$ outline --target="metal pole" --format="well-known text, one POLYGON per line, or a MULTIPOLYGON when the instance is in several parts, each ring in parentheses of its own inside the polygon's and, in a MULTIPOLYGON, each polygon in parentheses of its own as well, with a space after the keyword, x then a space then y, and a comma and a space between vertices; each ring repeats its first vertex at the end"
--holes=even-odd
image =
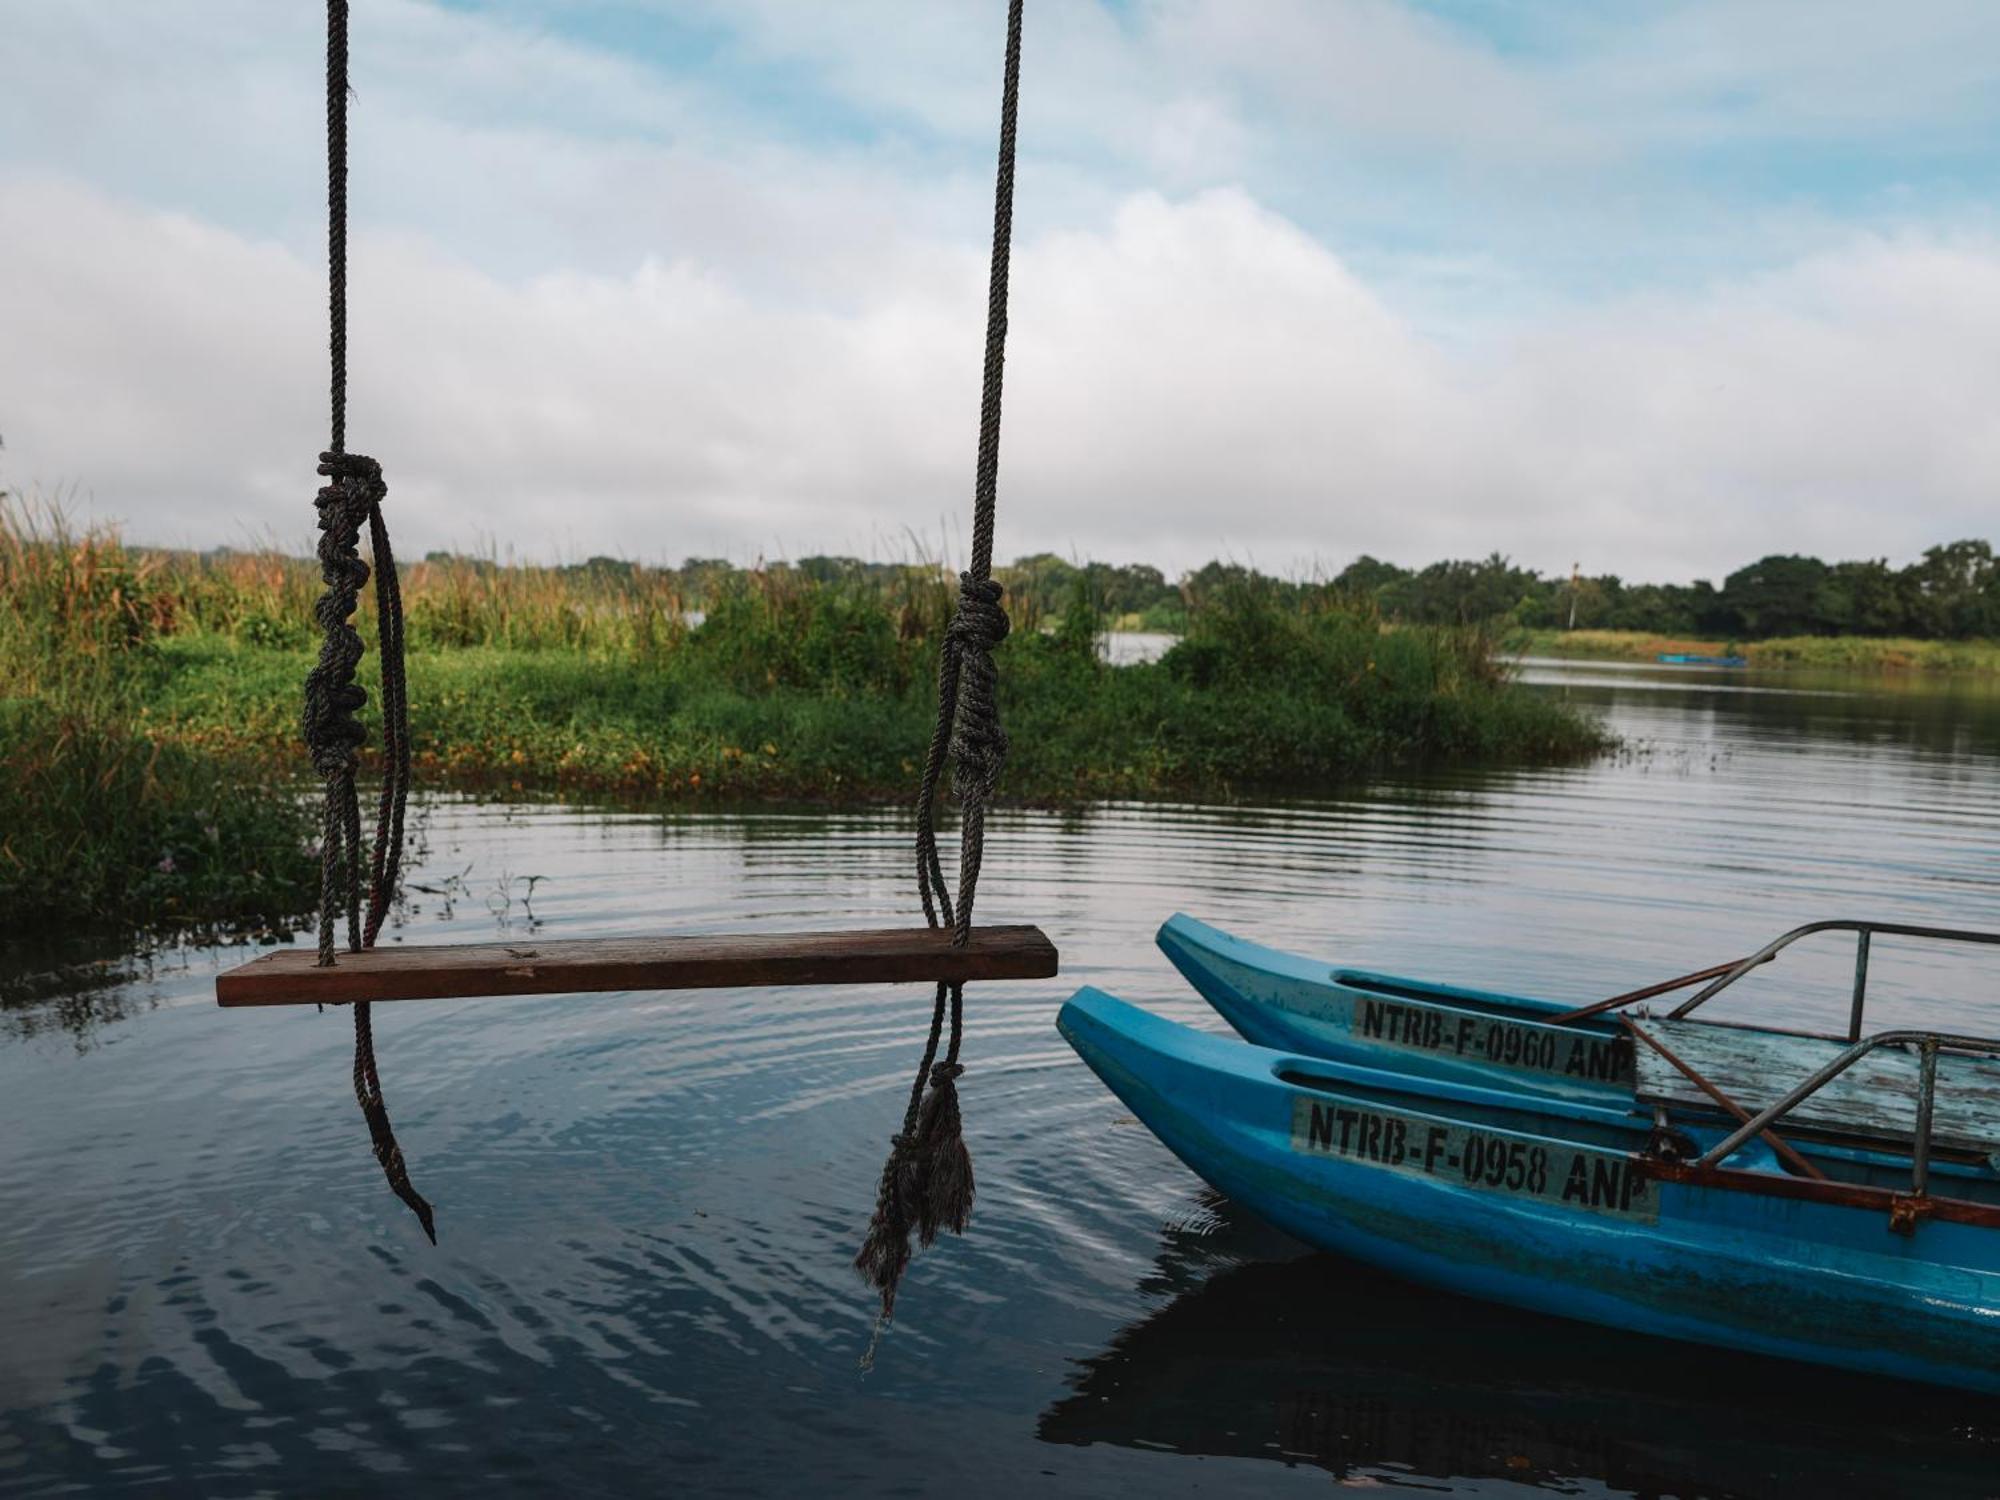
POLYGON ((1836 919, 1809 923, 1784 934, 1750 957, 1742 961, 1669 1013, 1669 1019, 1683 1019, 1759 964, 1768 961, 1791 944, 1806 936, 1829 931, 1853 931, 1864 935, 1879 931, 1887 935, 1909 937, 1929 941, 1949 941, 2000 945, 2000 933, 1926 927, 1908 924, 1836 919))
POLYGON ((1849 1037, 1850 1042, 1860 1041, 1864 1009, 1872 931, 1864 925, 1858 930, 1849 1037))
POLYGON ((1565 1025, 1595 1016, 1624 1005, 1652 998, 1726 974, 1738 967, 1738 961, 1731 961, 1611 997, 1564 1013, 1552 1019, 1548 1024, 1565 1025))
POLYGON ((1920 1197, 1926 1195, 1931 1140, 1938 1053, 1938 1037, 1927 1035, 1920 1044, 1921 1083, 1914 1140, 1912 1187, 1913 1195, 1920 1197))
POLYGON ((1887 1036, 1879 1036, 1852 1046, 1769 1106, 1758 1113, 1701 1157, 1698 1164, 1705 1167, 1719 1164, 1751 1138, 1760 1134, 1799 1103, 1845 1071, 1867 1053, 1883 1043, 1887 1036))

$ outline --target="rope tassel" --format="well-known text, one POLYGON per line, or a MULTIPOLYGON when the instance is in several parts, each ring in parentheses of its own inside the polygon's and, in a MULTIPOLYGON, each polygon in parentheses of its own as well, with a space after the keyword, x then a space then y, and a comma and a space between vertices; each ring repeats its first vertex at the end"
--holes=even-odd
POLYGON ((894 1137, 879 1183, 877 1202, 854 1267, 881 1296, 880 1321, 892 1320, 897 1290, 912 1258, 911 1234, 926 1248, 934 1242, 941 1228, 962 1234, 968 1225, 975 1189, 971 1158, 962 1138, 962 1122, 955 1081, 965 1070, 955 1062, 939 1062, 928 1070, 929 1087, 917 1109, 914 1123, 894 1137))
POLYGON ((854 1260, 854 1267, 881 1298, 879 1321, 885 1323, 893 1318, 896 1294, 912 1255, 910 1240, 911 1221, 906 1170, 909 1158, 909 1135, 900 1133, 891 1139, 891 1149, 879 1180, 877 1200, 863 1243, 854 1260))
POLYGON ((854 1266, 881 1297, 880 1323, 891 1321, 898 1287, 912 1257, 911 1235, 928 1248, 942 1229, 964 1233, 976 1192, 971 1158, 962 1137, 962 1115, 955 1081, 966 1071, 958 1061, 963 1029, 962 985, 939 984, 927 1046, 900 1132, 894 1138, 878 1184, 877 1204, 854 1266), (952 1027, 946 1058, 936 1059, 948 1009, 952 1027))
POLYGON ((931 1246, 941 1227, 959 1235, 966 1229, 975 1192, 972 1162, 962 1138, 962 1120, 955 1081, 965 1070, 956 1062, 936 1064, 930 1074, 930 1087, 922 1105, 907 1164, 908 1184, 905 1190, 920 1245, 931 1246))

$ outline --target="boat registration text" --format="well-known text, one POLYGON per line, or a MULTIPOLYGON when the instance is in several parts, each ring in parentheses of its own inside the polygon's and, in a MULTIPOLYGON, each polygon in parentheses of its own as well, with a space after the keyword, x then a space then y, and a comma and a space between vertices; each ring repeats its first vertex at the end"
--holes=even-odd
POLYGON ((1392 1048, 1467 1058, 1521 1071, 1615 1083, 1629 1082, 1633 1075, 1632 1043, 1624 1037, 1563 1030, 1546 1025, 1479 1016, 1424 1004, 1362 996, 1355 999, 1351 1028, 1354 1036, 1392 1048))
POLYGON ((1478 1191, 1498 1193, 1641 1222, 1657 1222, 1658 1208, 1652 1182, 1624 1155, 1303 1095, 1295 1095, 1290 1143, 1294 1152, 1353 1160, 1478 1191))

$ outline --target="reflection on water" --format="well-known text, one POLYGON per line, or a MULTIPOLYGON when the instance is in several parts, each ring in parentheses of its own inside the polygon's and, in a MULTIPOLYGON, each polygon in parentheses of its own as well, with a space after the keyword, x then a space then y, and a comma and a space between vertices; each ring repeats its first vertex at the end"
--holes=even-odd
POLYGON ((145 981, 162 965, 172 965, 182 960, 180 953, 130 955, 118 952, 90 955, 87 951, 73 958, 41 947, 0 956, 0 1039, 29 1040, 56 1033, 68 1036, 79 1049, 88 1047, 103 1026, 125 1020, 154 1003, 145 981))
MULTIPOLYGON (((1314 1256, 1213 1200, 1075 1061, 1050 1024, 1070 987, 1094 982, 1199 1025, 1219 1026, 1150 945, 1158 920, 1182 908, 1268 941, 1375 967, 1587 999, 1743 952, 1798 921, 1840 913, 2000 928, 1993 807, 2000 704, 1989 690, 1880 691, 1877 680, 1759 682, 1749 674, 1529 666, 1531 681, 1608 715, 1628 749, 1591 767, 1398 779, 1263 807, 1116 804, 1071 814, 1006 811, 988 841, 987 914, 1042 922, 1064 947, 1062 980, 974 989, 963 1093, 981 1190, 972 1234, 919 1257, 874 1373, 856 1371, 871 1309, 849 1266, 929 1004, 918 988, 466 1000, 380 1008, 376 1021, 388 1098, 417 1183, 440 1207, 435 1251, 383 1187, 348 1092, 349 1030, 341 1013, 217 1011, 212 974, 241 951, 46 983, 0 1012, 0 1495, 122 1489, 161 1494, 726 1492, 1008 1490, 1027 1479, 1069 1493, 1152 1493, 1368 1480, 1468 1493, 1881 1494, 1900 1464, 1946 1493, 1975 1493, 1994 1435, 1962 1402, 1549 1324, 1412 1292, 1314 1256)), ((873 925, 909 917, 908 830, 893 812, 616 812, 438 803, 396 941, 790 926, 873 925)), ((1876 1016, 1994 1029, 1995 963, 1880 941, 1870 995, 1876 1016)), ((1745 981, 1726 1004, 1790 1021, 1842 1019, 1850 953, 1829 942, 1745 981)))
POLYGON ((1986 1499, 2000 1482, 2000 1419, 1990 1401, 1857 1377, 1800 1379, 1795 1366, 1538 1318, 1416 1287, 1333 1257, 1307 1254, 1218 1198, 1216 1225, 1196 1234, 1168 1230, 1148 1289, 1163 1292, 1158 1309, 1125 1328, 1072 1374, 1069 1392, 1042 1413, 1037 1431, 1047 1443, 1115 1446, 1316 1466, 1347 1482, 1409 1482, 1412 1476, 1497 1481, 1569 1492, 1586 1479, 1632 1494, 1915 1494, 1986 1499))

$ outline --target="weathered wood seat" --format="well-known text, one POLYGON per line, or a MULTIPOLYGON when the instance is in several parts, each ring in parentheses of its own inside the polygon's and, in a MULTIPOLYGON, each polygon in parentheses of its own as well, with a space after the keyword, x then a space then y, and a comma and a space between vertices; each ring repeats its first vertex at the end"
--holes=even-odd
POLYGON ((1023 925, 974 928, 967 946, 953 947, 948 929, 900 928, 848 931, 628 937, 383 948, 340 954, 334 967, 319 967, 312 949, 281 949, 217 976, 217 1002, 224 1006, 341 1003, 535 994, 760 986, 1052 978, 1058 971, 1058 951, 1038 928, 1023 925))
MULTIPOLYGON (((1630 1023, 1654 1037, 1749 1113, 1757 1114, 1849 1048, 1847 1041, 1769 1032, 1689 1020, 1649 1019, 1630 1023)), ((1920 1061, 1912 1052, 1888 1046, 1865 1056, 1774 1124, 1778 1131, 1812 1130, 1911 1147, 1915 1138, 1920 1061)), ((2000 1061, 1945 1052, 1938 1059, 1932 1142, 1936 1147, 1985 1155, 2000 1151, 2000 1061)), ((1714 1109, 1713 1102, 1685 1075, 1650 1047, 1635 1048, 1635 1095, 1641 1102, 1714 1109)))

